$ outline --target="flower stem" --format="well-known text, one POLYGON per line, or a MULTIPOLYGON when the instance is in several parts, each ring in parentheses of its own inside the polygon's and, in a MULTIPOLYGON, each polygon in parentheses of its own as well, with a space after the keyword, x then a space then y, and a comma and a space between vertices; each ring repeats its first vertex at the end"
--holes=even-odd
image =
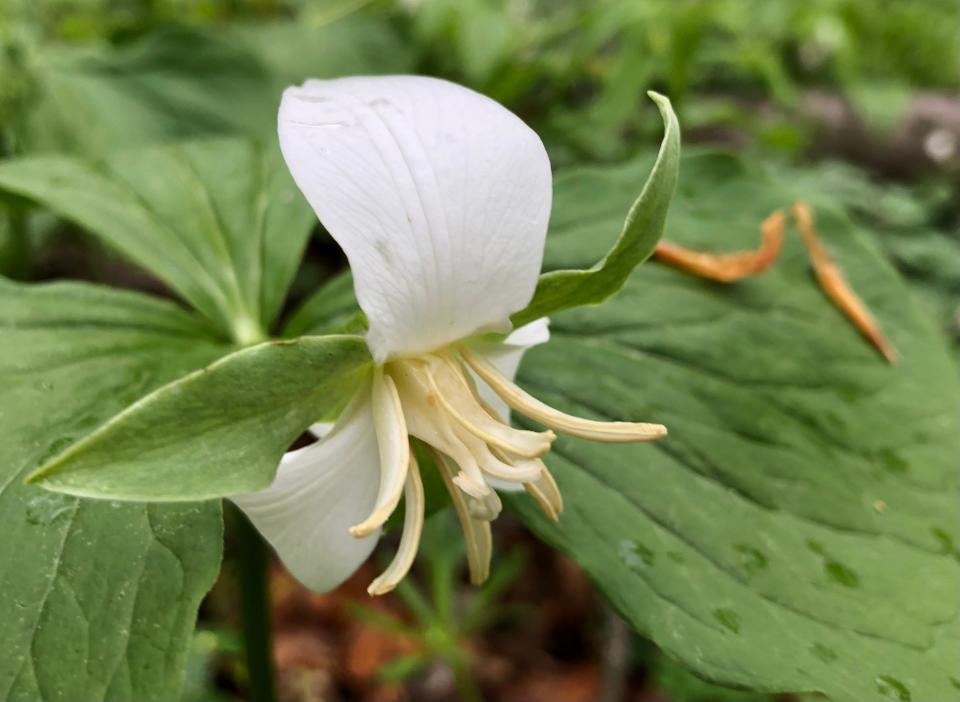
POLYGON ((269 600, 268 571, 268 551, 261 536, 239 509, 234 508, 232 522, 236 549, 237 575, 241 600, 242 626, 246 662, 249 679, 249 698, 258 702, 274 702, 275 697, 269 600))
POLYGON ((451 658, 449 662, 451 668, 454 676, 454 682, 460 699, 464 702, 484 702, 483 697, 478 688, 470 672, 468 662, 461 656, 458 655, 451 658))

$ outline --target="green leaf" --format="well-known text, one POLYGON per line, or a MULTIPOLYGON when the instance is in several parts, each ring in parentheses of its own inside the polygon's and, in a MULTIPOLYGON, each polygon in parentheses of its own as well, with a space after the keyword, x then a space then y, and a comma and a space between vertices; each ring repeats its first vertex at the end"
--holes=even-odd
POLYGON ((278 311, 297 267, 315 218, 287 172, 277 147, 257 142, 218 139, 120 152, 100 162, 67 156, 39 156, 0 162, 0 188, 27 197, 76 222, 161 279, 210 319, 223 334, 242 344, 262 339, 278 311))
MULTIPOLYGON (((665 126, 665 133, 657 158, 640 194, 630 207, 619 237, 613 246, 596 265, 584 270, 557 270, 541 275, 532 301, 525 309, 513 315, 512 320, 516 328, 536 319, 572 307, 603 302, 620 289, 634 268, 649 257, 663 233, 668 209, 678 178, 680 158, 680 128, 669 100, 665 97, 651 92, 650 96, 657 105, 665 126)), ((555 195, 554 224, 563 203, 557 199, 567 195, 559 190, 555 195)))
POLYGON ((307 334, 360 333, 367 329, 367 321, 356 300, 352 275, 348 270, 327 281, 309 297, 304 302, 291 316, 284 326, 284 336, 291 337, 307 334))
POLYGON ((149 32, 143 39, 121 47, 46 47, 39 51, 32 69, 38 100, 14 125, 20 152, 65 152, 100 155, 122 148, 212 135, 265 134, 274 131, 280 95, 285 85, 311 78, 412 70, 411 55, 383 16, 372 13, 324 24, 275 22, 201 29, 175 27, 149 32))
POLYGON ((943 210, 950 208, 953 200, 950 190, 929 192, 924 186, 909 189, 903 186, 872 182, 865 173, 847 164, 829 162, 812 167, 792 169, 788 174, 799 193, 808 198, 829 197, 844 203, 857 220, 868 226, 880 247, 905 278, 938 323, 953 349, 955 360, 960 361, 960 230, 943 222, 943 210))
POLYGON ((276 105, 264 99, 264 89, 270 86, 270 74, 256 56, 224 35, 183 28, 172 28, 148 34, 144 39, 122 48, 49 48, 39 52, 33 69, 39 100, 14 127, 21 151, 64 151, 99 155, 123 147, 204 135, 260 132, 274 118, 276 105))
MULTIPOLYGON (((904 357, 897 366, 888 366, 826 299, 813 280, 799 237, 789 237, 779 263, 762 276, 724 287, 652 263, 636 271, 617 298, 598 308, 573 310, 552 318, 552 341, 527 354, 518 381, 539 397, 563 410, 586 416, 664 422, 671 435, 658 443, 632 446, 600 445, 561 437, 547 459, 568 505, 558 524, 547 522, 527 498, 511 499, 511 504, 538 534, 579 561, 625 619, 683 664, 715 683, 772 691, 819 691, 835 699, 958 700, 956 655, 960 642, 960 550, 958 381, 942 342, 902 282, 862 231, 824 196, 812 201, 822 238, 904 357)), ((704 153, 686 159, 668 236, 682 245, 730 251, 755 245, 759 222, 774 208, 791 202, 793 186, 732 157, 704 153)), ((616 218, 629 201, 628 187, 649 162, 640 161, 600 171, 570 172, 557 180, 557 214, 546 260, 550 266, 567 266, 589 257, 606 243, 578 235, 616 218)))
POLYGON ((163 501, 196 500, 254 491, 270 485, 283 453, 311 423, 342 407, 368 374, 373 363, 363 339, 355 336, 331 336, 267 342, 232 353, 202 369, 162 387, 137 402, 43 465, 28 479, 58 492, 104 498, 163 501))
POLYGON ((0 279, 0 486, 0 632, 0 700, 168 701, 178 699, 186 656, 199 602, 217 577, 222 545, 222 526, 218 502, 159 506, 83 500, 25 485, 22 477, 39 463, 151 389, 214 359, 225 349, 206 333, 200 320, 168 303, 136 294, 74 283, 31 286, 15 285, 0 279))

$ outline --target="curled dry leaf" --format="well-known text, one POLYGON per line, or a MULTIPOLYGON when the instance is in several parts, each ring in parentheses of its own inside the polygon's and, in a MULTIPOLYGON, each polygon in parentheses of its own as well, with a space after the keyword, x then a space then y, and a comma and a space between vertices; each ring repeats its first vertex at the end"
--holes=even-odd
POLYGON ((875 319, 865 304, 852 289, 839 267, 830 256, 818 237, 810 207, 804 201, 796 201, 793 206, 793 214, 802 238, 807 248, 819 284, 831 301, 840 309, 871 344, 876 347, 888 362, 895 363, 899 358, 899 353, 883 333, 875 319))
POLYGON ((782 247, 785 228, 785 216, 778 210, 765 219, 761 225, 762 240, 758 249, 725 254, 718 254, 693 250, 662 240, 656 246, 654 256, 670 265, 698 276, 719 282, 730 283, 762 272, 775 262, 782 247))

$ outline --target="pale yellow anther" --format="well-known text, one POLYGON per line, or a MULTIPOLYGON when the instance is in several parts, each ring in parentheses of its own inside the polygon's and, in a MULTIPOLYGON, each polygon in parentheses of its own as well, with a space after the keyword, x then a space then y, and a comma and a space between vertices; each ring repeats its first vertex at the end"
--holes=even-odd
POLYGON ((537 432, 515 429, 502 421, 489 416, 480 403, 476 388, 467 379, 461 366, 449 358, 444 358, 442 362, 433 364, 433 369, 427 369, 427 378, 437 398, 449 415, 467 430, 488 444, 527 458, 537 458, 547 453, 556 437, 553 432, 537 432), (444 380, 443 391, 437 380, 444 380))
POLYGON ((492 552, 492 535, 489 521, 476 519, 471 514, 465 497, 452 482, 456 468, 448 457, 434 450, 433 455, 438 468, 448 490, 463 531, 471 583, 478 586, 488 579, 492 552))
POLYGON ((409 467, 407 473, 404 491, 404 522, 398 549, 388 568, 369 585, 368 590, 369 595, 382 595, 392 591, 406 575, 412 566, 418 549, 423 528, 425 511, 425 496, 417 461, 411 449, 409 467))
POLYGON ((478 482, 463 470, 460 470, 452 479, 453 484, 469 496, 480 500, 491 492, 490 488, 483 482, 478 482))
POLYGON ((392 378, 378 368, 374 374, 372 386, 372 406, 381 467, 378 495, 372 512, 364 521, 350 528, 350 533, 357 537, 367 536, 383 525, 395 509, 402 495, 410 460, 410 450, 406 424, 398 392, 392 378))
POLYGON ((496 519, 502 511, 502 503, 496 491, 491 491, 489 495, 479 499, 473 498, 468 496, 466 501, 470 515, 475 519, 490 522, 496 519))
POLYGON ((606 443, 629 443, 659 439, 667 435, 667 428, 661 424, 617 422, 603 422, 585 419, 565 414, 541 402, 524 391, 501 374, 493 364, 478 354, 465 347, 461 351, 463 358, 477 374, 505 403, 518 412, 555 430, 578 437, 606 443))

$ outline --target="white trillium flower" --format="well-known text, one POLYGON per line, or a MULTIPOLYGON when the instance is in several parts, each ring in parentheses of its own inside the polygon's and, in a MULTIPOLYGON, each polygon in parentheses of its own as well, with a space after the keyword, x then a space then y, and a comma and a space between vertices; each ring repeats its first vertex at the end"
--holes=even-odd
POLYGON ((510 316, 529 305, 540 273, 552 194, 550 162, 541 141, 519 118, 491 99, 449 82, 414 75, 309 81, 285 91, 279 113, 279 138, 283 155, 295 181, 350 262, 358 300, 369 321, 368 343, 376 369, 321 441, 285 455, 272 485, 262 491, 233 498, 276 550, 290 571, 308 587, 321 591, 335 588, 369 557, 384 524, 403 498, 406 510, 398 551, 392 563, 369 587, 370 594, 388 593, 406 575, 416 555, 424 518, 424 492, 409 437, 419 439, 431 453, 449 491, 465 535, 472 582, 481 583, 488 575, 492 545, 490 523, 502 509, 495 489, 525 489, 551 519, 562 512, 561 493, 542 460, 555 438, 553 431, 523 431, 508 425, 508 407, 554 430, 603 442, 642 441, 666 435, 663 425, 597 422, 568 416, 537 401, 512 382, 524 350, 549 339, 547 319, 537 320, 494 342, 490 336, 511 332, 510 316))

